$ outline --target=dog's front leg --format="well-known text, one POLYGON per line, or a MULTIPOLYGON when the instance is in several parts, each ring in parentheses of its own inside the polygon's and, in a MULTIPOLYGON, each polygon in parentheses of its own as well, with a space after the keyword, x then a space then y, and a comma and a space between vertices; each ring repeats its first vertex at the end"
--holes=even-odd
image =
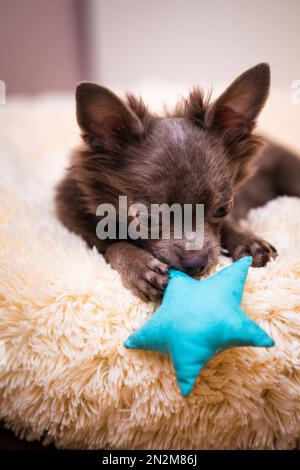
POLYGON ((235 260, 242 258, 244 256, 252 256, 253 258, 252 266, 257 267, 265 266, 271 258, 276 258, 277 252, 275 248, 271 244, 252 233, 241 229, 233 221, 229 220, 225 221, 221 229, 221 244, 223 248, 227 249, 230 256, 235 260))
POLYGON ((162 296, 168 280, 168 266, 157 259, 144 249, 135 246, 127 242, 115 242, 109 246, 105 253, 105 257, 114 269, 118 270, 122 278, 123 283, 127 287, 136 295, 145 301, 157 300, 162 296))

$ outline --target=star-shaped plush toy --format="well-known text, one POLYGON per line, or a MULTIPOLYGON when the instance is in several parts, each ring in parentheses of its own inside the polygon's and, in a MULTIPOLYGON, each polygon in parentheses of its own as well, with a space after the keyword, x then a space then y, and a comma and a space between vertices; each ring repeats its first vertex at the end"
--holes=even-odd
POLYGON ((124 344, 126 348, 155 351, 170 355, 175 369, 178 385, 183 396, 189 395, 201 370, 212 357, 227 349, 238 346, 272 347, 275 343, 265 331, 254 322, 241 308, 241 304, 245 281, 252 258, 248 256, 239 260, 210 277, 201 281, 196 280, 180 271, 171 269, 169 281, 161 305, 145 324, 128 338, 124 344))

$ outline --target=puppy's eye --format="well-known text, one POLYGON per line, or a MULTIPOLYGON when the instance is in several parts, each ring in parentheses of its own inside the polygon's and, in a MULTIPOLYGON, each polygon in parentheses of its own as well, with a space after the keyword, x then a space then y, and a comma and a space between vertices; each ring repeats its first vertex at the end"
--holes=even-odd
POLYGON ((221 206, 220 206, 216 209, 213 215, 213 217, 218 218, 222 218, 226 216, 227 216, 230 211, 232 206, 232 202, 229 203, 225 205, 221 206))

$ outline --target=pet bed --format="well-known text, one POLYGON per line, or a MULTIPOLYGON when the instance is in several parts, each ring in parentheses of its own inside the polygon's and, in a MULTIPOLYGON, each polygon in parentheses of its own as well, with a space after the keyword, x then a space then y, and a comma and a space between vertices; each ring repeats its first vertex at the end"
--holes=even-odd
MULTIPOLYGON (((51 188, 57 173, 51 170, 51 151, 43 153, 44 163, 37 166, 30 159, 30 164, 18 153, 17 132, 13 126, 14 141, 1 139, 1 144, 0 233, 0 418, 21 437, 55 443, 60 448, 85 448, 224 449, 299 448, 300 423, 300 199, 283 197, 271 202, 266 206, 252 211, 244 224, 276 246, 280 256, 263 268, 249 270, 243 302, 244 311, 269 333, 276 343, 273 349, 238 348, 229 350, 214 358, 201 373, 191 394, 186 398, 181 397, 169 358, 155 353, 125 350, 123 341, 149 318, 156 306, 139 301, 122 285, 119 274, 108 266, 100 254, 87 248, 82 240, 65 229, 54 217, 51 188)), ((222 257, 216 269, 226 266, 231 261, 222 257)), ((59 142, 56 147, 64 151, 66 142, 59 142)), ((73 127, 66 124, 66 129, 73 134, 73 127)))

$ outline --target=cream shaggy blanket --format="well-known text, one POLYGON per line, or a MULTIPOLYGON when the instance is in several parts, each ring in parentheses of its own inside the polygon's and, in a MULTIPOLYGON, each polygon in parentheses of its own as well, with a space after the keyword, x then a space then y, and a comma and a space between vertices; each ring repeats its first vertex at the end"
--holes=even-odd
MULTIPOLYGON (((122 342, 152 314, 155 305, 142 303, 123 287, 118 273, 110 268, 96 251, 89 250, 81 239, 66 230, 55 218, 52 200, 52 188, 59 171, 51 169, 51 161, 65 151, 66 138, 57 144, 54 158, 52 149, 42 152, 41 162, 37 157, 24 158, 26 153, 19 140, 26 131, 15 126, 16 118, 28 122, 28 114, 20 115, 28 105, 17 103, 10 109, 11 121, 7 118, 1 132, 0 234, 0 418, 19 435, 31 439, 38 438, 62 448, 105 448, 186 449, 207 448, 228 449, 299 448, 300 423, 300 200, 285 197, 272 201, 265 207, 252 211, 244 224, 276 246, 280 256, 262 269, 250 269, 243 301, 244 310, 274 338, 277 346, 271 349, 238 348, 223 352, 202 371, 190 396, 183 399, 179 393, 170 359, 158 354, 125 350, 122 342)), ((31 125, 36 124, 36 140, 31 148, 39 149, 47 137, 46 131, 40 136, 38 130, 46 123, 40 118, 55 112, 55 101, 52 97, 51 105, 29 103, 32 109, 38 108, 37 119, 31 114, 31 125)), ((221 258, 217 270, 229 263, 229 259, 221 258)), ((72 111, 68 101, 65 105, 66 115, 72 111)), ((73 124, 64 128, 72 134, 73 124)))

